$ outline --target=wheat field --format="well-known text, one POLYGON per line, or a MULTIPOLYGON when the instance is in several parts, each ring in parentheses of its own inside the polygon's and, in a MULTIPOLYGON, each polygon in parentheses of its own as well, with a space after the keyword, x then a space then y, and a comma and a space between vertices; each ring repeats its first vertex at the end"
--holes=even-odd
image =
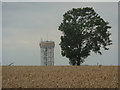
POLYGON ((89 66, 85 65, 87 66, 2 66, 2 88, 118 88, 118 66, 89 66))

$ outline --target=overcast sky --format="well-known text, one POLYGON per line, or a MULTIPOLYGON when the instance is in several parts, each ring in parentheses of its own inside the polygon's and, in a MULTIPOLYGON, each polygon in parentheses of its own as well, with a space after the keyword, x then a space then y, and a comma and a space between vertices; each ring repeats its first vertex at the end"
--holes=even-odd
POLYGON ((89 65, 97 65, 97 63, 104 65, 117 65, 118 63, 118 3, 107 3, 102 3, 98 2, 98 3, 93 2, 85 3, 78 2, 76 3, 55 3, 49 2, 51 3, 45 2, 47 3, 37 2, 31 2, 33 3, 27 2, 20 3, 18 2, 3 2, 2 5, 2 36, 3 43, 2 52, 2 61, 3 65, 7 65, 11 63, 12 62, 14 62, 14 65, 40 65, 40 50, 39 43, 41 39, 46 40, 48 39, 49 40, 55 41, 54 60, 55 65, 69 65, 69 61, 66 57, 62 57, 61 53, 61 49, 59 45, 60 41, 61 32, 58 29, 58 27, 62 21, 63 17, 63 14, 67 11, 73 8, 93 7, 95 10, 104 20, 109 22, 112 27, 110 31, 112 33, 111 38, 114 44, 110 46, 110 50, 106 51, 103 50, 103 55, 101 55, 93 53, 89 57, 85 59, 85 61, 82 65, 88 64, 89 65))

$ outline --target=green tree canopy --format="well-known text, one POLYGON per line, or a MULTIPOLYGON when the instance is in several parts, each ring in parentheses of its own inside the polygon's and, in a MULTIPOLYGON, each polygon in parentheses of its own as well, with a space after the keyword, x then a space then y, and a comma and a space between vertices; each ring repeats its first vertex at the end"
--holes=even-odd
POLYGON ((60 45, 62 50, 61 52, 62 56, 65 56, 70 59, 69 60, 72 65, 79 65, 85 61, 83 60, 89 56, 91 51, 92 51, 96 53, 102 54, 101 49, 102 48, 104 48, 106 50, 110 49, 107 47, 112 44, 112 41, 110 39, 111 32, 110 34, 109 29, 112 27, 107 25, 109 24, 109 23, 105 21, 95 12, 93 8, 86 7, 84 8, 73 8, 73 9, 66 12, 63 16, 63 20, 61 24, 60 25, 58 30, 60 30, 63 34, 63 36, 61 36, 61 40, 60 45))

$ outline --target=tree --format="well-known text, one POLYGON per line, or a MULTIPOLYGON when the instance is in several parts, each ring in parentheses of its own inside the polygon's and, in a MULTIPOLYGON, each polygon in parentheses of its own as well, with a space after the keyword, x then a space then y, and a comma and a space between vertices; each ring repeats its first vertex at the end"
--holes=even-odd
POLYGON ((66 12, 63 16, 63 20, 61 24, 60 25, 58 30, 60 30, 63 34, 63 36, 61 36, 61 40, 60 45, 62 50, 61 51, 62 56, 67 56, 65 57, 69 58, 70 64, 75 65, 79 65, 85 61, 83 60, 89 56, 91 51, 95 52, 96 53, 102 54, 101 49, 102 48, 106 49, 104 50, 109 50, 108 46, 112 44, 112 40, 110 40, 110 38, 111 32, 110 34, 109 29, 112 27, 107 25, 109 24, 109 23, 105 21, 95 12, 93 8, 86 7, 84 8, 73 8, 73 9, 66 12))

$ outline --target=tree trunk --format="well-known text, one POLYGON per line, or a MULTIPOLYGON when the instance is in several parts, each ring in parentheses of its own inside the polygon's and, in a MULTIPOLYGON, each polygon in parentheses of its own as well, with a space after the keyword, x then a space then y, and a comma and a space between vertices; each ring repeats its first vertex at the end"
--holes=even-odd
POLYGON ((73 66, 75 66, 75 63, 73 63, 73 66))
POLYGON ((80 64, 80 60, 77 60, 77 66, 81 65, 80 64))

